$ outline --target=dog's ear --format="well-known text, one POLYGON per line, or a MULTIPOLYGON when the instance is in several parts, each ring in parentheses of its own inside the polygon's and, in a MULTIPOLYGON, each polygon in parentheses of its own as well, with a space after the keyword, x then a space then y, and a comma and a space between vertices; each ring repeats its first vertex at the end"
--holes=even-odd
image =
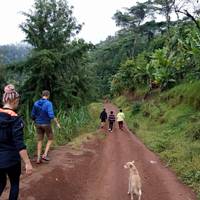
POLYGON ((128 168, 127 164, 125 164, 124 167, 126 170, 128 168))
POLYGON ((132 163, 133 164, 136 162, 133 160, 132 163))

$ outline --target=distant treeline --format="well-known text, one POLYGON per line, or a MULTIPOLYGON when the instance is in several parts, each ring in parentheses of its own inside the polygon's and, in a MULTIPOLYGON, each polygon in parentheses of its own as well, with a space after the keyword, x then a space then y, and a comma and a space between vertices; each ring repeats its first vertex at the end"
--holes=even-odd
POLYGON ((133 92, 137 89, 143 88, 148 89, 152 83, 163 90, 166 90, 180 83, 200 80, 200 10, 198 1, 194 1, 182 0, 184 1, 172 0, 167 1, 159 0, 149 0, 142 3, 138 2, 132 6, 116 12, 113 17, 116 23, 121 29, 113 36, 109 36, 106 40, 99 43, 91 54, 91 65, 96 68, 98 80, 97 81, 100 93, 104 95, 119 95, 125 92, 133 92))
POLYGON ((20 43, 18 44, 1 45, 0 46, 0 59, 1 63, 5 64, 9 64, 15 62, 21 61, 25 59, 30 52, 30 51, 32 48, 31 46, 27 44, 20 43))

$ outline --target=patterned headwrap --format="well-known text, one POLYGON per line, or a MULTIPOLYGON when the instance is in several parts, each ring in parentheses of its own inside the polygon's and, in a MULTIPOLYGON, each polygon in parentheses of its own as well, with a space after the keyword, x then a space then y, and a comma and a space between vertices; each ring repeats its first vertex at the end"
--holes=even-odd
POLYGON ((17 91, 15 91, 15 89, 14 85, 10 84, 8 86, 7 84, 4 88, 3 101, 3 103, 6 103, 10 101, 11 102, 17 98, 19 98, 19 95, 17 91))

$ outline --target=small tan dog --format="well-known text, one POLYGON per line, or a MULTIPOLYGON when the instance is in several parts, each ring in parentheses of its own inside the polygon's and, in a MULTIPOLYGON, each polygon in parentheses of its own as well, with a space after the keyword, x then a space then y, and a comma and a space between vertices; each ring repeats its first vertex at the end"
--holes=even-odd
POLYGON ((142 184, 141 186, 141 179, 139 175, 138 171, 135 165, 134 164, 135 162, 133 161, 131 162, 127 162, 124 166, 124 168, 129 169, 130 173, 129 175, 129 179, 128 194, 132 195, 131 196, 131 200, 133 200, 133 196, 135 193, 138 197, 138 200, 141 200, 142 191, 141 188, 142 184))

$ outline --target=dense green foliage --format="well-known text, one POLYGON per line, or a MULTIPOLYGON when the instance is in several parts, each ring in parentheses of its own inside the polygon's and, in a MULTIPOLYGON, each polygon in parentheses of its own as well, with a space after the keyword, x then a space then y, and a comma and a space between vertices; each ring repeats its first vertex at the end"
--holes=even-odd
POLYGON ((123 98, 118 98, 117 103, 124 108, 129 125, 145 143, 151 149, 160 154, 167 164, 174 168, 183 181, 190 185, 200 194, 200 167, 199 163, 200 143, 200 125, 199 120, 200 98, 199 94, 200 86, 200 32, 200 26, 198 0, 191 1, 187 0, 180 1, 176 0, 149 0, 140 2, 122 11, 118 10, 113 15, 116 25, 121 28, 114 36, 109 36, 106 40, 94 45, 86 43, 83 39, 76 39, 77 34, 81 31, 82 26, 73 15, 73 7, 69 6, 66 0, 35 0, 30 13, 23 13, 27 20, 19 26, 26 36, 25 40, 30 46, 0 46, 0 85, 2 89, 6 82, 14 83, 22 96, 21 112, 25 116, 26 126, 25 135, 29 151, 33 152, 35 148, 35 132, 34 127, 30 120, 30 110, 35 100, 39 98, 42 90, 47 89, 51 91, 51 98, 56 108, 57 115, 61 122, 62 130, 54 129, 56 136, 56 145, 69 141, 79 132, 81 127, 85 127, 91 120, 92 113, 93 130, 96 126, 96 120, 98 120, 99 104, 91 104, 90 115, 86 108, 82 106, 92 100, 106 96, 117 96, 126 93, 136 101, 130 103, 123 98), (158 90, 153 91, 153 84, 158 90), (156 17, 163 20, 157 22, 156 17))
MULTIPOLYGON (((136 88, 149 87, 150 83, 154 80, 162 90, 170 88, 182 82, 194 80, 198 80, 200 72, 199 64, 200 60, 199 56, 200 46, 199 14, 198 6, 193 8, 195 10, 187 10, 188 7, 193 7, 190 1, 184 1, 184 3, 173 0, 165 1, 157 0, 140 3, 138 2, 136 5, 126 9, 124 12, 118 11, 115 13, 113 18, 116 22, 116 24, 122 28, 115 36, 111 37, 97 45, 92 55, 94 59, 92 61, 97 68, 97 73, 100 77, 98 81, 101 86, 100 90, 102 94, 111 93, 114 95, 122 93, 126 90, 133 92, 136 88), (154 21, 152 18, 155 14, 164 16, 164 20, 159 22, 154 21), (171 20, 171 15, 176 13, 177 20, 171 20)), ((195 6, 197 2, 192 2, 195 6)))
POLYGON ((8 80, 15 79, 14 83, 18 85, 21 91, 25 94, 23 101, 31 105, 35 99, 39 98, 40 92, 44 89, 49 89, 53 95, 52 100, 59 106, 70 107, 100 96, 104 96, 108 94, 115 95, 128 91, 132 92, 137 88, 148 88, 152 81, 156 82, 162 90, 170 88, 182 82, 196 80, 200 78, 200 61, 199 57, 200 45, 200 34, 198 16, 199 18, 199 12, 196 0, 192 5, 190 1, 179 2, 175 0, 164 1, 158 0, 139 2, 123 11, 118 10, 113 16, 117 26, 122 27, 114 36, 110 36, 105 40, 94 46, 88 44, 83 40, 79 40, 74 37, 81 31, 82 25, 77 23, 76 19, 73 15, 73 7, 70 7, 65 0, 36 0, 32 9, 29 13, 23 13, 27 20, 19 26, 26 35, 25 41, 32 45, 33 49, 25 61, 13 64, 9 67, 13 73, 9 73, 8 80), (157 22, 154 17, 164 16, 163 21, 157 22), (172 21, 171 16, 173 13, 177 18, 172 21), (190 10, 186 9, 191 6, 190 10))
POLYGON ((23 105, 29 104, 31 106, 35 100, 39 98, 41 94, 41 91, 45 89, 50 90, 51 94, 51 99, 57 107, 68 108, 82 104, 96 96, 91 94, 94 92, 93 75, 93 70, 87 66, 88 60, 88 51, 92 48, 92 44, 87 44, 84 40, 72 38, 80 31, 82 26, 78 24, 73 14, 72 7, 69 7, 67 2, 64 0, 35 0, 33 8, 29 13, 24 13, 26 20, 20 27, 26 35, 26 41, 33 47, 31 52, 27 59, 18 63, 12 63, 8 68, 10 69, 11 73, 9 80, 13 78, 17 81, 13 82, 20 87, 20 93, 23 93, 22 99, 23 105))
MULTIPOLYGON (((36 146, 35 130, 33 122, 30 119, 30 112, 34 101, 40 98, 42 90, 46 89, 51 91, 50 101, 53 101, 56 115, 61 125, 61 130, 54 127, 55 137, 55 145, 63 144, 69 141, 79 133, 81 128, 89 124, 93 131, 96 127, 93 119, 92 125, 89 123, 92 116, 95 117, 93 112, 92 115, 85 106, 89 101, 96 98, 96 91, 94 75, 94 71, 88 63, 89 58, 88 53, 94 46, 85 42, 84 40, 75 38, 81 29, 82 25, 78 24, 73 14, 73 7, 69 7, 65 0, 35 0, 32 9, 27 13, 23 13, 27 20, 20 26, 26 37, 26 41, 30 46, 12 45, 4 46, 0 48, 0 71, 0 82, 1 90, 6 83, 13 83, 21 95, 20 108, 19 112, 24 116, 25 124, 25 136, 27 147, 30 153, 34 153, 36 146)), ((89 127, 86 131, 90 131, 89 127)))
MULTIPOLYGON (((199 55, 200 47, 199 43, 200 33, 196 28, 190 24, 186 23, 179 26, 181 27, 170 29, 170 33, 172 37, 170 41, 164 42, 164 46, 162 48, 158 48, 154 44, 154 51, 152 52, 153 48, 147 49, 143 51, 137 55, 133 58, 128 60, 121 64, 120 64, 118 73, 113 77, 112 86, 112 91, 123 92, 124 89, 127 89, 131 91, 137 87, 145 86, 147 87, 152 80, 158 83, 162 89, 170 88, 174 85, 184 81, 198 80, 200 78, 199 74, 200 74, 199 62, 200 60, 199 55)), ((163 35, 161 40, 165 40, 165 35, 163 35)), ((156 38, 154 43, 156 43, 158 38, 156 38)), ((150 45, 153 43, 151 41, 150 45)))

